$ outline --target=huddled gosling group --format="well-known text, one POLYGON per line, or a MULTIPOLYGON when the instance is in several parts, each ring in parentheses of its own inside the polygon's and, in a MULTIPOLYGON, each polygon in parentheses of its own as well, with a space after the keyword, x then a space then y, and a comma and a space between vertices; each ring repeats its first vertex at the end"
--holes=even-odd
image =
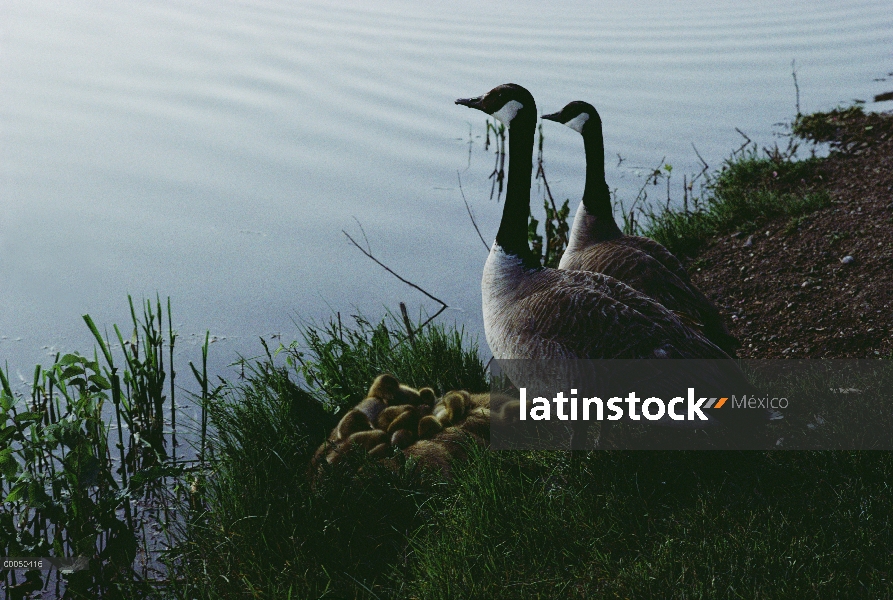
POLYGON ((438 399, 432 389, 427 387, 418 390, 402 384, 391 374, 383 374, 376 378, 364 399, 344 415, 314 456, 313 463, 318 468, 323 460, 332 466, 352 452, 363 451, 373 458, 386 459, 401 451, 408 457, 415 457, 422 466, 436 468, 448 474, 454 459, 465 457, 468 443, 485 447, 489 445, 491 406, 501 412, 517 409, 517 401, 513 406, 510 398, 488 394, 472 394, 466 391, 450 391, 438 399))

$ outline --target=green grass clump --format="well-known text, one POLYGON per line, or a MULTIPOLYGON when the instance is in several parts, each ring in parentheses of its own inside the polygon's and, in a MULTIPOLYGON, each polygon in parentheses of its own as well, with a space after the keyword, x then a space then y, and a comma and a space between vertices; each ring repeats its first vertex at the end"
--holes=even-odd
POLYGON ((210 472, 197 476, 192 484, 192 512, 181 534, 182 542, 170 558, 179 583, 173 592, 180 598, 269 598, 342 597, 345 591, 364 585, 374 587, 404 550, 406 536, 416 524, 417 506, 412 472, 395 473, 373 463, 337 465, 314 488, 308 476, 310 457, 333 424, 316 400, 292 381, 287 371, 267 363, 255 365, 246 382, 216 399, 209 411, 211 429, 217 433, 209 440, 210 472))
POLYGON ((391 373, 403 383, 416 387, 433 387, 439 394, 455 388, 481 392, 488 390, 488 379, 478 351, 477 344, 468 339, 463 330, 433 323, 423 328, 416 324, 412 327, 419 330, 410 337, 402 323, 392 316, 374 324, 355 314, 352 325, 343 325, 340 315, 323 325, 305 327, 303 344, 296 342, 287 349, 287 362, 298 370, 307 384, 322 401, 337 407, 351 406, 362 400, 375 377, 383 373, 391 373))
MULTIPOLYGON (((250 367, 247 379, 210 405, 209 472, 192 483, 192 511, 174 559, 172 596, 183 598, 587 598, 591 597, 766 598, 844 598, 889 597, 893 590, 890 556, 893 551, 893 455, 886 452, 698 452, 604 451, 589 453, 575 468, 564 452, 492 452, 473 447, 450 483, 420 472, 413 461, 395 459, 389 467, 353 455, 314 480, 308 475, 308 460, 334 421, 319 389, 297 384, 306 373, 330 383, 345 398, 362 393, 377 371, 365 372, 363 355, 376 357, 378 367, 405 377, 422 377, 436 363, 458 378, 482 375, 482 365, 470 363, 468 342, 450 328, 415 330, 413 342, 398 329, 360 321, 355 328, 329 327, 300 356, 288 354, 300 371, 269 356, 250 367), (408 359, 416 351, 418 372, 408 359)), ((851 385, 867 393, 887 381, 870 369, 855 379, 829 383, 819 377, 804 393, 851 385)), ((816 435, 807 425, 813 414, 792 415, 791 434, 816 435)), ((461 387, 457 381, 440 380, 444 389, 461 387)))
POLYGON ((600 452, 589 454, 580 472, 570 475, 558 453, 483 453, 458 474, 453 490, 415 538, 410 580, 403 585, 403 598, 579 598, 602 597, 683 598, 849 598, 888 597, 891 592, 890 552, 893 548, 893 500, 888 492, 893 460, 888 453, 856 452, 600 452))
POLYGON ((115 352, 88 315, 83 318, 96 339, 102 362, 95 351, 92 358, 75 353, 58 355, 49 367, 36 366, 27 397, 13 390, 4 371, 0 368, 0 500, 0 555, 8 557, 82 558, 84 568, 73 572, 0 570, 10 599, 42 589, 71 598, 97 598, 149 597, 154 587, 146 581, 157 560, 161 542, 152 535, 165 529, 162 514, 170 497, 168 486, 180 475, 180 468, 169 460, 171 434, 165 428, 167 389, 174 398, 172 358, 175 334, 171 328, 170 305, 168 301, 168 327, 165 338, 162 306, 158 298, 155 305, 145 302, 141 319, 130 300, 133 334, 127 341, 116 325, 114 329, 121 349, 115 352))
POLYGON ((794 217, 809 213, 829 205, 830 198, 825 190, 814 189, 812 184, 816 181, 821 159, 813 158, 797 161, 775 155, 762 159, 754 148, 741 156, 728 161, 721 170, 712 177, 707 187, 708 199, 691 212, 667 208, 660 212, 652 211, 647 212, 648 223, 640 233, 656 240, 676 254, 692 256, 710 239, 718 235, 735 231, 750 232, 769 220, 782 215, 794 217))
POLYGON ((863 109, 859 104, 848 107, 839 107, 827 112, 821 112, 808 115, 799 115, 792 125, 792 132, 800 138, 817 142, 832 142, 840 140, 842 133, 862 123, 866 116, 863 109))
POLYGON ((305 328, 305 348, 288 347, 284 366, 272 354, 248 367, 247 381, 228 387, 208 406, 211 436, 208 442, 209 471, 192 482, 191 514, 170 561, 178 582, 172 592, 180 598, 238 598, 372 597, 390 582, 395 565, 404 563, 411 534, 431 517, 427 502, 438 475, 421 472, 416 462, 395 459, 396 468, 389 468, 354 454, 334 466, 323 465, 323 477, 311 477, 309 460, 337 421, 336 411, 364 397, 370 383, 379 373, 390 372, 409 385, 435 384, 441 392, 451 389, 487 389, 486 375, 476 349, 459 330, 443 326, 415 327, 411 337, 390 320, 375 324, 356 316, 353 327, 343 326, 338 318, 324 326, 305 328))

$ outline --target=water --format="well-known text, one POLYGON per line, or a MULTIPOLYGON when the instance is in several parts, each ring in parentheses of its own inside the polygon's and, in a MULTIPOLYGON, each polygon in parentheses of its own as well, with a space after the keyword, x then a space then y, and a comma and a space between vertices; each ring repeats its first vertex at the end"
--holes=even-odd
MULTIPOLYGON (((101 328, 129 322, 126 297, 171 296, 183 356, 196 362, 206 328, 220 341, 212 347, 213 368, 221 373, 236 356, 259 354, 258 336, 295 339, 299 323, 360 311, 374 317, 404 300, 413 314, 437 305, 385 273, 346 242, 341 229, 360 235, 360 222, 377 257, 452 306, 444 316, 483 340, 478 280, 486 254, 467 217, 457 185, 457 170, 488 243, 497 229, 501 205, 489 199, 491 158, 482 151, 483 115, 452 104, 455 98, 481 94, 500 82, 515 81, 533 91, 541 111, 552 112, 575 98, 596 104, 604 119, 609 182, 627 202, 636 196, 643 173, 665 159, 678 175, 700 171, 692 142, 712 168, 742 142, 735 126, 759 143, 774 144, 775 123, 791 119, 796 109, 790 61, 796 59, 803 112, 824 109, 893 89, 891 57, 893 14, 885 1, 776 3, 765 0, 728 7, 711 2, 592 7, 590 3, 451 3, 447 9, 430 3, 387 1, 360 9, 347 2, 264 0, 239 2, 164 1, 133 3, 87 0, 76 3, 0 0, 0 361, 8 362, 13 381, 28 380, 34 365, 58 351, 90 351, 93 344, 80 316, 89 312, 101 328)), ((545 160, 553 192, 577 205, 583 179, 582 141, 573 131, 547 122, 545 160)))

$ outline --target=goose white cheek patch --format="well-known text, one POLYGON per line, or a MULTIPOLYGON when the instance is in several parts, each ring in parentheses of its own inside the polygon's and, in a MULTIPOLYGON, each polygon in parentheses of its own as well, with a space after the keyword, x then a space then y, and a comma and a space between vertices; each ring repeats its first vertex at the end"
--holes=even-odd
POLYGON ((492 116, 504 124, 508 127, 519 111, 523 106, 521 103, 515 100, 511 100, 505 104, 502 108, 492 114, 492 116))
POLYGON ((574 130, 579 133, 582 133, 582 129, 585 124, 589 119, 589 114, 584 112, 579 114, 578 116, 565 123, 568 127, 574 130))

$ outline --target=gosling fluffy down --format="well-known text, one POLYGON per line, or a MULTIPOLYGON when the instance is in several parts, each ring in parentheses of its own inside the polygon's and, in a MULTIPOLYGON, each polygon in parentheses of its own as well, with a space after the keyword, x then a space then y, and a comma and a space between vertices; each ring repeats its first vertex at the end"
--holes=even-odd
POLYGON ((436 401, 433 390, 426 388, 417 390, 401 384, 391 374, 378 377, 370 388, 368 397, 347 412, 315 454, 311 463, 311 473, 319 474, 323 462, 332 465, 338 463, 351 452, 364 452, 375 459, 390 459, 398 450, 408 457, 414 457, 422 467, 439 471, 450 477, 455 461, 467 458, 468 443, 488 447, 490 438, 490 411, 492 402, 502 411, 511 406, 517 407, 517 401, 507 397, 485 394, 472 394, 466 391, 451 391, 436 401))

